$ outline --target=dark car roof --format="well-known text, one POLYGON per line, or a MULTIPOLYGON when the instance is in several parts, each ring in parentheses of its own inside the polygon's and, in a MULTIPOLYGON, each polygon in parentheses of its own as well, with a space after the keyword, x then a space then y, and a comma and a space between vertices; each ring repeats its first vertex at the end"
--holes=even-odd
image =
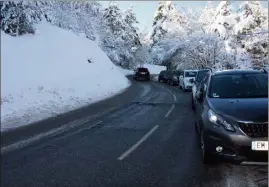
POLYGON ((252 74, 263 73, 263 72, 256 70, 236 70, 232 69, 234 70, 227 70, 215 72, 214 75, 230 75, 245 74, 252 74))

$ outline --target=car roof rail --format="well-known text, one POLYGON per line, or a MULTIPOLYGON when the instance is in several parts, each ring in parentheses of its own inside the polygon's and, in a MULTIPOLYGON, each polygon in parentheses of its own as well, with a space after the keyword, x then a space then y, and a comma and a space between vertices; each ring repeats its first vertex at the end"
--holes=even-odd
POLYGON ((268 74, 268 70, 267 72, 266 68, 262 68, 263 72, 268 74))
POLYGON ((212 72, 210 73, 213 73, 213 69, 209 67, 205 67, 204 69, 208 69, 212 72))

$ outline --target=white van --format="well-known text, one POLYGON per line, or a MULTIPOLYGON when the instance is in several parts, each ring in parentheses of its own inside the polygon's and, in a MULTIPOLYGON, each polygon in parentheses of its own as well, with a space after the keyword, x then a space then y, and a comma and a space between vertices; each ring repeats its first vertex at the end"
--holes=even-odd
POLYGON ((198 71, 199 70, 183 70, 180 75, 179 82, 179 87, 183 89, 184 91, 191 90, 194 83, 193 84, 193 80, 192 82, 191 79, 195 80, 196 75, 198 71))

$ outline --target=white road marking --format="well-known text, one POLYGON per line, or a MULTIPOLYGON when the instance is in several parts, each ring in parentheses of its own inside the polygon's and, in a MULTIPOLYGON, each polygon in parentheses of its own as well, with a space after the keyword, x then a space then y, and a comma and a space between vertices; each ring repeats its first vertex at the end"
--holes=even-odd
POLYGON ((268 162, 253 162, 245 161, 240 164, 244 166, 250 165, 255 166, 268 166, 268 162))
POLYGON ((131 147, 127 150, 119 157, 118 156, 118 160, 122 160, 128 156, 130 154, 141 144, 151 135, 159 128, 159 125, 156 125, 146 134, 138 141, 131 147))
POLYGON ((175 106, 174 104, 173 104, 166 114, 165 117, 165 118, 169 116, 173 110, 175 106))
POLYGON ((176 95, 170 90, 161 85, 159 85, 155 83, 154 84, 161 87, 166 90, 172 95, 173 95, 173 98, 176 103, 177 100, 176 95))
POLYGON ((63 138, 66 138, 73 135, 78 133, 82 131, 90 129, 96 126, 101 123, 103 122, 101 121, 96 121, 98 122, 89 125, 88 127, 82 128, 78 130, 67 134, 61 137, 55 139, 55 140, 59 140, 63 138))
MULTIPOLYGON (((178 101, 177 100, 176 95, 170 90, 162 86, 155 83, 153 84, 157 84, 155 85, 159 86, 166 90, 171 94, 173 95, 174 102, 178 101)), ((166 118, 169 116, 174 109, 175 108, 175 104, 173 104, 166 114, 165 117, 166 118)))
MULTIPOLYGON (((3 154, 9 151, 15 150, 16 149, 23 148, 36 141, 40 139, 44 138, 53 134, 60 133, 64 132, 75 127, 77 127, 83 124, 88 122, 88 120, 81 120, 78 122, 73 122, 70 126, 70 123, 68 123, 65 125, 54 129, 44 133, 39 134, 30 138, 17 142, 4 147, 1 147, 1 154, 3 154)), ((92 125, 96 125, 98 124, 94 124, 92 125)), ((100 123, 99 121, 98 123, 100 123)))

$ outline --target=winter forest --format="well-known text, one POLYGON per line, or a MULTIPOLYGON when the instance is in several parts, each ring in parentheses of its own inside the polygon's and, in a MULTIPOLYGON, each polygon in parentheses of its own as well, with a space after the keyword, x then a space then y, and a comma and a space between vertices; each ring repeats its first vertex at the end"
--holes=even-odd
POLYGON ((121 10, 115 2, 111 1, 107 7, 103 7, 100 3, 93 1, 1 1, 1 30, 10 35, 16 37, 27 34, 36 34, 35 24, 44 21, 48 22, 61 28, 70 30, 79 35, 83 34, 90 40, 95 41, 107 55, 114 64, 130 69, 139 64, 144 63, 163 65, 169 65, 176 69, 189 68, 196 68, 211 67, 219 69, 243 68, 248 67, 262 67, 266 65, 268 61, 268 11, 262 7, 259 1, 250 1, 242 2, 238 11, 231 11, 231 1, 221 1, 216 8, 209 3, 201 10, 193 10, 185 7, 184 12, 171 1, 159 1, 158 6, 152 21, 152 34, 147 30, 139 30, 137 26, 139 23, 131 7, 126 10, 121 10))

